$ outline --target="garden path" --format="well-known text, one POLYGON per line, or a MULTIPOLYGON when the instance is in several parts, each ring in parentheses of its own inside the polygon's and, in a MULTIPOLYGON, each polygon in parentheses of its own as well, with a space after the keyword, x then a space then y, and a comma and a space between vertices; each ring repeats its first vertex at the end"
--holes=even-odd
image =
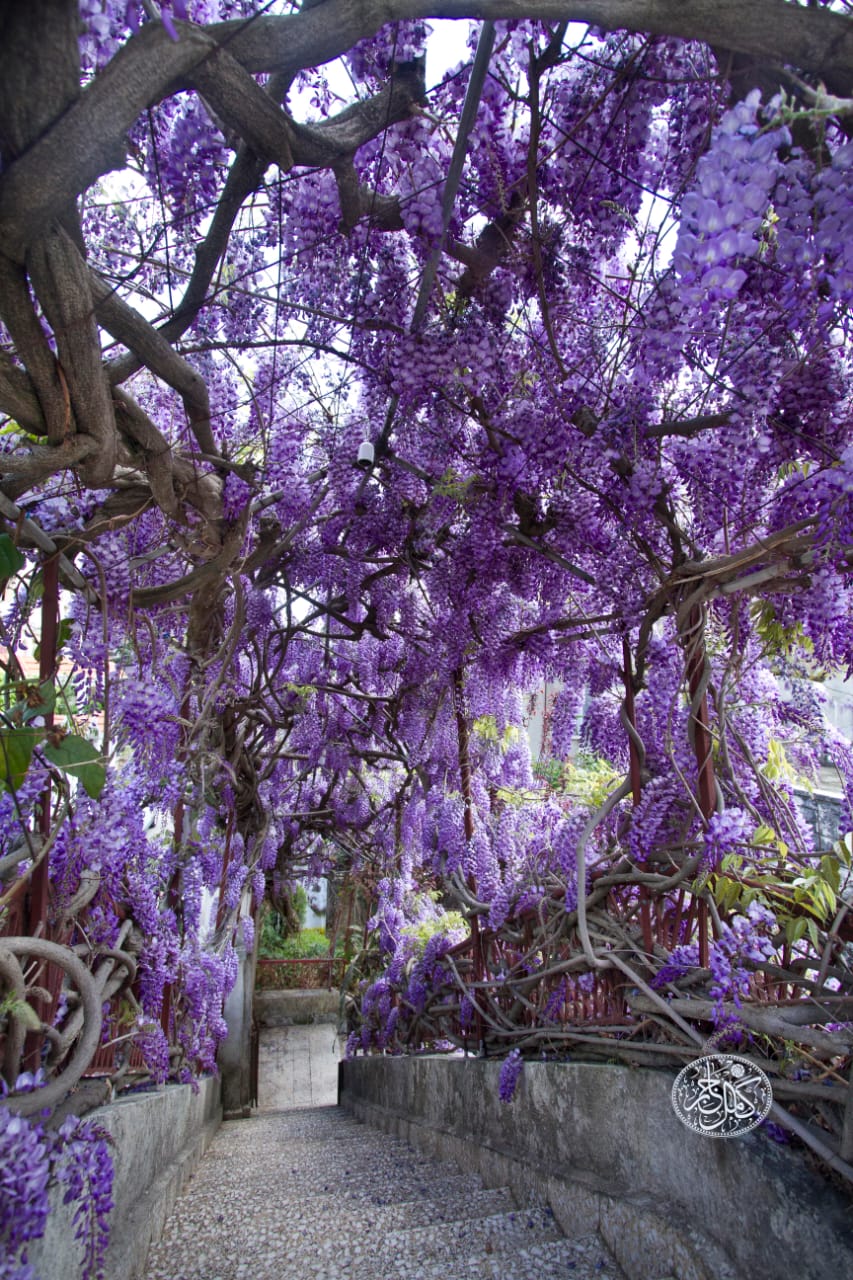
POLYGON ((405 1143, 361 1123, 336 1106, 258 1112, 253 1118, 225 1123, 176 1206, 162 1240, 150 1250, 146 1280, 608 1280, 622 1280, 622 1275, 595 1233, 573 1241, 563 1238, 548 1208, 540 1206, 517 1207, 508 1189, 484 1190, 479 1179, 447 1163, 421 1156, 405 1143))
POLYGON ((479 1178, 450 1164, 422 1156, 405 1143, 360 1122, 336 1106, 340 1042, 333 1024, 266 1027, 260 1033, 259 1110, 250 1118, 225 1122, 174 1209, 161 1241, 149 1251, 147 1280, 567 1280, 621 1280, 622 1274, 594 1233, 572 1242, 563 1238, 549 1209, 541 1204, 519 1208, 508 1189, 485 1190, 479 1178))

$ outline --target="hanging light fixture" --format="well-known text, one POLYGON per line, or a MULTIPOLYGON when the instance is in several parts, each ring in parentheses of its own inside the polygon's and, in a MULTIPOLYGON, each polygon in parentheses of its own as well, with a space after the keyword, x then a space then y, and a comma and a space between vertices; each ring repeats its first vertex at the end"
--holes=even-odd
POLYGON ((366 471, 370 470, 373 466, 374 462, 374 445, 369 441, 365 440, 360 444, 356 461, 356 465, 360 468, 366 471))

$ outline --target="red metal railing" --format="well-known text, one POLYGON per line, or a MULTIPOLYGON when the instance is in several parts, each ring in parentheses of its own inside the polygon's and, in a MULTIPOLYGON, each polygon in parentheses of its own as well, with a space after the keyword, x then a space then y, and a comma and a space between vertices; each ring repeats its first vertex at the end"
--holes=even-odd
POLYGON ((332 989, 342 983, 347 963, 342 957, 322 956, 311 958, 269 958, 263 957, 258 960, 256 984, 257 989, 332 989))

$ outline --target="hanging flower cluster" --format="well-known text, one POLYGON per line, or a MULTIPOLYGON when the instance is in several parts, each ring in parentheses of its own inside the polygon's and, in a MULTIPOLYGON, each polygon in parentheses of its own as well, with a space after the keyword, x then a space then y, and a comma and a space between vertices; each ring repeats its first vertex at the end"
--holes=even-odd
POLYGON ((5 1280, 36 1280, 27 1259, 28 1244, 42 1237, 50 1208, 50 1196, 62 1195, 64 1203, 74 1203, 73 1225, 75 1239, 84 1242, 83 1280, 103 1280, 112 1198, 113 1167, 105 1134, 94 1124, 70 1116, 56 1129, 48 1129, 39 1121, 28 1121, 0 1104, 0 1234, 0 1275, 5 1280))

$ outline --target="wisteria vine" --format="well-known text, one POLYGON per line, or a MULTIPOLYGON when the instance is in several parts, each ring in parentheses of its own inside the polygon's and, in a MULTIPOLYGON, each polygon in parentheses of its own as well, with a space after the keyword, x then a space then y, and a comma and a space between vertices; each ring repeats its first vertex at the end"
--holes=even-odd
POLYGON ((264 901, 280 902, 299 873, 356 878, 373 895, 359 1010, 352 1009, 351 1051, 446 1047, 507 1054, 501 1094, 510 1098, 525 1055, 571 1052, 668 1068, 726 1039, 769 1066, 793 1131, 847 1178, 853 1168, 849 885, 853 820, 853 749, 823 715, 821 682, 853 671, 853 453, 850 364, 851 242, 850 17, 837 6, 755 0, 761 30, 724 12, 709 32, 700 4, 636 5, 636 31, 615 27, 606 4, 541 4, 456 6, 459 64, 432 70, 445 28, 427 5, 190 0, 160 4, 66 1, 9 7, 0 45, 0 561, 4 694, 0 727, 0 962, 3 1068, 12 1117, 30 1106, 15 1080, 41 1069, 48 1089, 87 1053, 118 1086, 214 1071, 230 992, 264 901), (831 764, 841 792, 838 840, 818 848, 801 799, 831 764), (540 758, 530 756, 528 703, 552 691, 540 758))

